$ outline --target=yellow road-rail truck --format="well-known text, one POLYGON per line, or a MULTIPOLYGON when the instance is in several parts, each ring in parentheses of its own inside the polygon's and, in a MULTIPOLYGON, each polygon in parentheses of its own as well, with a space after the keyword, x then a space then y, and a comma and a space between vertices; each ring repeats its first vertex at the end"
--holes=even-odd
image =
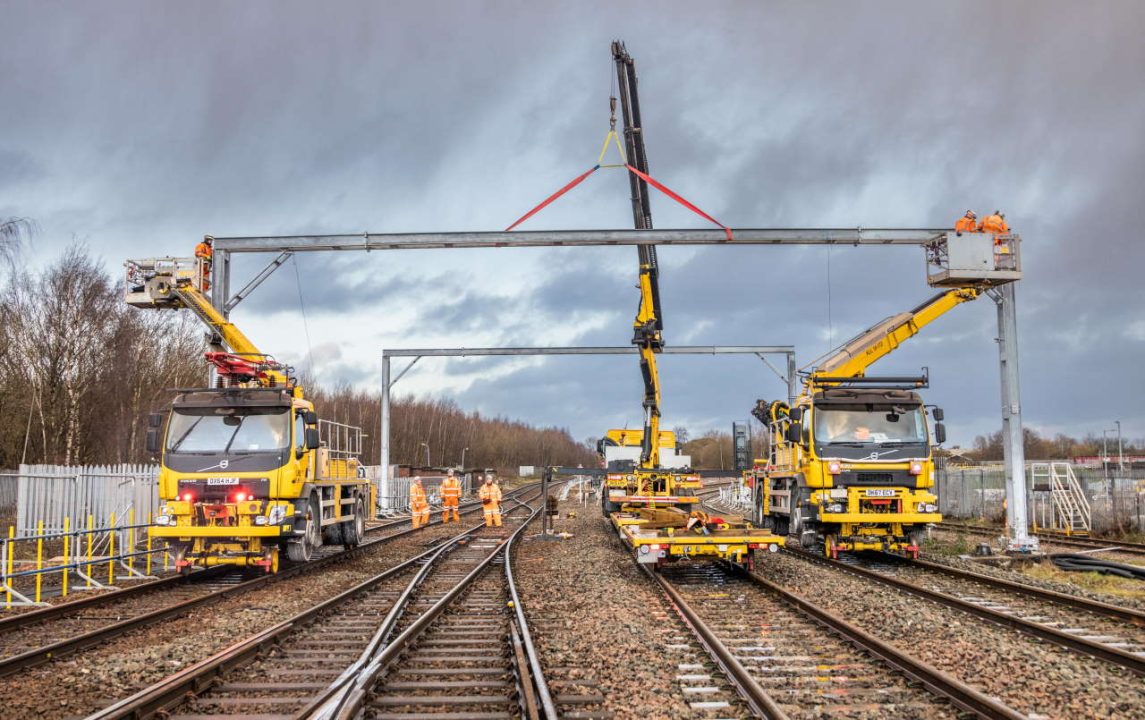
POLYGON ((262 352, 206 298, 199 286, 203 274, 196 259, 160 258, 127 262, 126 303, 144 309, 190 309, 209 328, 211 351, 204 355, 216 370, 217 386, 177 390, 169 412, 150 415, 147 437, 148 450, 160 454, 159 494, 162 505, 150 531, 152 537, 169 544, 180 572, 217 565, 252 566, 276 572, 282 550, 294 562, 308 562, 321 544, 355 546, 363 539, 367 511, 374 506, 370 482, 360 475, 361 429, 320 419, 288 368, 262 352))
POLYGON ((941 408, 929 411, 916 390, 927 386, 927 377, 866 377, 865 370, 945 312, 980 295, 976 287, 959 287, 944 291, 913 310, 889 318, 862 333, 817 363, 806 377, 803 390, 794 403, 758 401, 752 413, 770 429, 769 458, 755 461, 757 469, 748 474, 756 487, 757 517, 780 534, 796 537, 804 547, 821 547, 825 555, 836 556, 839 551, 881 550, 916 556, 927 525, 941 521, 936 494, 932 445, 946 441, 941 408), (935 420, 933 436, 926 418, 935 420))

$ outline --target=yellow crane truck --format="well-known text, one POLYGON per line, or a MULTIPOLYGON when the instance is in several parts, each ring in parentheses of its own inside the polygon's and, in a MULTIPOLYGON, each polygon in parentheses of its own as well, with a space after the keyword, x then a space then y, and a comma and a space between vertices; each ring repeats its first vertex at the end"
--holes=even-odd
MULTIPOLYGON (((683 558, 720 558, 750 566, 753 561, 753 550, 764 548, 777 551, 783 540, 768 530, 755 528, 741 518, 712 518, 698 509, 701 477, 689 468, 668 467, 661 454, 666 442, 675 443, 674 435, 660 429, 660 383, 655 356, 663 349, 662 322, 656 245, 639 245, 639 299, 632 343, 638 348, 644 388, 644 419, 642 431, 610 430, 602 442, 602 456, 609 445, 619 448, 639 441, 640 452, 629 468, 608 468, 602 488, 602 510, 642 563, 659 564, 683 558)), ((647 176, 648 166, 636 88, 635 64, 620 41, 611 44, 617 75, 628 163, 647 176)), ((633 173, 629 175, 635 229, 652 229, 647 181, 633 173)))
POLYGON ((927 386, 927 377, 866 377, 867 369, 940 316, 959 305, 977 298, 982 291, 976 287, 953 287, 912 310, 891 317, 866 330, 815 364, 805 379, 803 390, 794 403, 758 401, 753 413, 770 431, 769 458, 755 462, 757 469, 747 473, 756 487, 757 518, 780 534, 795 536, 804 547, 821 546, 825 555, 835 557, 839 551, 881 550, 916 556, 925 525, 941 521, 937 503, 932 444, 946 441, 942 409, 934 408, 930 413, 916 390, 927 386), (933 439, 928 428, 928 414, 935 422, 933 439))
POLYGON ((169 411, 150 415, 146 449, 160 454, 159 493, 162 505, 150 531, 151 537, 167 542, 179 570, 222 565, 255 567, 277 572, 282 549, 291 561, 307 562, 321 544, 356 546, 364 536, 366 511, 374 505, 369 481, 359 476, 361 429, 320 419, 288 368, 261 351, 209 301, 199 286, 203 274, 200 262, 193 258, 159 258, 127 262, 126 303, 142 309, 189 309, 208 327, 211 349, 204 357, 215 368, 217 386, 177 390, 169 411))

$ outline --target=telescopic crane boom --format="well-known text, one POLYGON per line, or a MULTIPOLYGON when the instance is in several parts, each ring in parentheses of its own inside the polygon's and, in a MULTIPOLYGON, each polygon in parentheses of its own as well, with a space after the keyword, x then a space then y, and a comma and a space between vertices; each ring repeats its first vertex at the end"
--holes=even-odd
POLYGON ((904 342, 918 334, 921 329, 958 305, 976 299, 982 291, 974 287, 959 287, 940 293, 911 310, 894 315, 865 330, 839 347, 812 363, 813 369, 807 379, 807 391, 812 392, 817 388, 829 387, 865 376, 866 370, 876 362, 895 350, 904 342))
MULTIPOLYGON (((663 346, 662 332, 663 326, 658 279, 658 265, 655 245, 639 245, 639 279, 640 299, 634 325, 633 344, 640 349, 640 363, 644 386, 644 427, 640 464, 641 468, 658 468, 660 464, 660 387, 656 358, 663 346)), ((622 42, 614 41, 611 47, 617 74, 618 92, 621 107, 626 153, 629 164, 647 176, 649 171, 640 115, 635 64, 622 42)), ((635 230, 653 229, 647 182, 634 173, 629 173, 634 224, 635 230)))

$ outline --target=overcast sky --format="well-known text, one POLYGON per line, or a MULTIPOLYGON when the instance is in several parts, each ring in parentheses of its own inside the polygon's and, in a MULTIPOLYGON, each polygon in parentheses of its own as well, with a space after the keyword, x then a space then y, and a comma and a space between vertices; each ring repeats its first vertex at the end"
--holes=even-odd
MULTIPOLYGON (((201 235, 500 229, 594 162, 608 124, 612 38, 623 38, 636 61, 651 173, 732 227, 935 227, 950 224, 969 207, 983 214, 1000 207, 1023 238, 1026 276, 1018 289, 1023 408, 1027 425, 1047 433, 1099 434, 1120 418, 1128 437, 1145 437, 1145 292, 1145 2, 807 3, 291 2, 0 2, 0 216, 30 217, 40 226, 28 261, 40 264, 78 237, 115 272, 126 257, 188 254, 201 235)), ((265 350, 303 367, 311 360, 320 379, 376 387, 382 347, 629 344, 637 297, 635 248, 472 250, 298 256, 236 310, 233 317, 265 350)), ((910 248, 760 248, 661 248, 665 340, 671 344, 793 344, 803 365, 855 332, 928 297, 921 250, 910 248)), ((453 398, 465 408, 569 427, 578 439, 640 420, 641 381, 635 357, 422 361, 395 389, 453 398)), ((929 401, 943 406, 955 444, 1000 427, 995 306, 986 298, 956 309, 876 368, 880 374, 931 370, 929 401)), ((780 398, 785 388, 758 359, 730 357, 669 358, 662 361, 665 423, 702 431, 745 419, 756 398, 780 398)), ((523 227, 528 229, 631 228, 626 177, 604 170, 523 227)), ((701 227, 703 221, 653 193, 656 227, 701 227)), ((237 284, 271 258, 245 256, 234 269, 237 284)))

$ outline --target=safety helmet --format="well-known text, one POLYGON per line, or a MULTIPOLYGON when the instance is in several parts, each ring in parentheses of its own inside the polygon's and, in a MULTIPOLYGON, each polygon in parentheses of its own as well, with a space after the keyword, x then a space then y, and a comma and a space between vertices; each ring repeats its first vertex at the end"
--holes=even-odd
POLYGON ((493 480, 493 476, 491 474, 487 474, 483 477, 486 482, 490 482, 493 480))
POLYGON ((973 219, 977 217, 975 212, 972 210, 967 210, 965 214, 968 217, 973 219))
POLYGON ((453 476, 454 474, 454 470, 451 468, 447 470, 447 474, 450 476, 453 476))
POLYGON ((411 479, 415 482, 421 482, 421 480, 422 480, 420 476, 415 476, 411 479))

